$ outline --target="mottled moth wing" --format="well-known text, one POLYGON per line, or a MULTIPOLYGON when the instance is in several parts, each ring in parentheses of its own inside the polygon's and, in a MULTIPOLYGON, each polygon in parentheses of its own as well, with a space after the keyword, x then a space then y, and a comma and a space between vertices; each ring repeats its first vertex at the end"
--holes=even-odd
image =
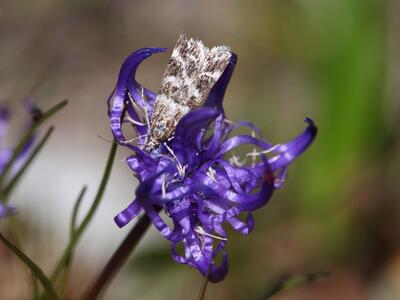
POLYGON ((184 115, 201 105, 207 97, 211 89, 228 65, 231 55, 229 48, 225 46, 220 46, 209 49, 200 40, 188 39, 183 33, 179 38, 167 66, 155 104, 154 110, 150 124, 150 134, 145 150, 150 151, 157 147, 160 143, 167 140, 174 132, 177 124, 184 115))

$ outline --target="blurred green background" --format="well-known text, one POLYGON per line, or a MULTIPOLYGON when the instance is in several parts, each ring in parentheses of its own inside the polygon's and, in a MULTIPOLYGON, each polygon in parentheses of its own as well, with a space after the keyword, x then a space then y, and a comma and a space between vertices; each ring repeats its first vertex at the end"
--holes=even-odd
MULTIPOLYGON (((207 299, 262 299, 268 289, 283 276, 328 271, 330 277, 279 293, 272 299, 400 299, 400 188, 398 183, 400 156, 399 147, 400 97, 400 3, 395 0, 270 0, 261 1, 161 0, 22 1, 2 0, 0 5, 0 101, 14 105, 25 96, 33 96, 40 106, 47 107, 64 97, 70 100, 70 106, 55 119, 57 135, 24 179, 14 200, 21 207, 29 253, 48 271, 59 254, 66 239, 68 222, 75 194, 83 183, 95 185, 99 179, 109 145, 97 136, 110 137, 106 115, 106 99, 114 87, 121 62, 131 51, 147 46, 164 46, 172 48, 180 32, 202 39, 207 45, 227 44, 238 54, 238 64, 225 99, 227 113, 231 120, 248 120, 258 125, 269 140, 278 143, 291 139, 304 128, 303 117, 312 117, 320 130, 313 145, 292 165, 285 187, 276 193, 268 205, 255 213, 256 227, 249 237, 232 232, 228 248, 231 271, 224 282, 208 286, 207 299)), ((196 271, 171 262, 168 243, 152 230, 110 287, 104 299, 195 299, 202 278, 196 271)), ((123 163, 117 159, 111 183, 102 208, 79 251, 68 288, 71 300, 82 292, 127 231, 116 229, 112 219, 132 199, 136 183, 123 163)), ((5 249, 0 248, 0 299, 25 299, 29 292, 26 271, 5 249)), ((146 85, 157 91, 169 54, 156 56, 141 66, 138 77, 146 85)), ((120 151, 121 159, 128 153, 120 151)))

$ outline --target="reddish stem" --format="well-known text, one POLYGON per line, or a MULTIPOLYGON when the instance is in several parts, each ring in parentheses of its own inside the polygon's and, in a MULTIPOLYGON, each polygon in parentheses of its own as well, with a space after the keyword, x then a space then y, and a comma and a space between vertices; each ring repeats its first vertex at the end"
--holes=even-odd
POLYGON ((152 221, 146 216, 148 215, 143 215, 124 240, 118 248, 114 253, 90 289, 86 292, 82 298, 82 300, 93 300, 98 298, 105 290, 111 282, 129 257, 131 253, 135 248, 150 225, 152 221))

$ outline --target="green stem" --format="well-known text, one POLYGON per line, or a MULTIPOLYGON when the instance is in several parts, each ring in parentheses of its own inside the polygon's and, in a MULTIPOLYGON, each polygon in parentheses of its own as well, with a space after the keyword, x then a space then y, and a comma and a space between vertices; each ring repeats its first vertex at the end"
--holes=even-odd
MULTIPOLYGON (((22 239, 23 241, 21 230, 20 223, 18 219, 14 216, 9 216, 8 219, 11 233, 15 241, 15 246, 21 251, 25 251, 23 250, 22 239)), ((31 271, 29 275, 32 282, 32 293, 35 300, 38 295, 38 285, 36 277, 31 271)))
POLYGON ((13 164, 20 154, 24 147, 29 141, 32 137, 35 132, 45 121, 67 105, 68 101, 64 100, 54 106, 42 115, 39 120, 36 121, 33 125, 23 136, 20 141, 17 145, 13 152, 11 159, 7 163, 0 177, 0 186, 4 180, 7 176, 13 164))
MULTIPOLYGON (((75 202, 71 219, 70 228, 70 239, 73 239, 77 227, 76 224, 77 216, 80 206, 80 205, 85 194, 87 189, 87 188, 86 184, 81 190, 75 202)), ((57 287, 59 294, 59 295, 63 295, 64 293, 69 274, 69 267, 72 261, 73 257, 72 252, 70 256, 68 259, 65 264, 64 272, 62 273, 59 286, 57 287)))
POLYGON ((76 201, 75 202, 71 219, 70 228, 70 239, 72 239, 75 233, 77 226, 76 227, 77 221, 77 215, 83 198, 87 190, 87 186, 85 185, 81 190, 76 201))
POLYGON ((37 278, 41 283, 47 294, 50 298, 50 299, 54 300, 58 299, 57 295, 51 283, 47 277, 46 277, 41 269, 27 256, 21 251, 13 244, 0 233, 0 240, 4 243, 6 247, 12 251, 31 271, 37 278))
POLYGON ((99 205, 104 194, 105 189, 109 179, 112 168, 113 163, 116 153, 117 143, 113 142, 110 151, 109 155, 105 169, 98 191, 94 200, 87 214, 82 222, 76 230, 73 236, 70 240, 55 268, 50 277, 52 282, 55 282, 62 271, 68 262, 82 234, 85 230, 91 220, 99 205))
POLYGON ((87 291, 82 298, 82 300, 91 299, 98 299, 101 294, 106 288, 124 264, 143 236, 149 227, 151 223, 151 221, 147 215, 143 215, 135 225, 124 240, 117 249, 112 256, 91 287, 87 291))
POLYGON ((203 279, 198 295, 198 300, 204 300, 205 295, 208 284, 208 273, 207 276, 204 276, 203 279))
POLYGON ((9 216, 8 218, 10 229, 12 235, 15 240, 16 247, 17 247, 22 250, 22 237, 20 225, 18 221, 18 219, 16 219, 16 216, 9 216))
POLYGON ((45 135, 34 149, 31 154, 27 161, 25 163, 17 173, 10 181, 4 189, 3 193, 6 198, 4 199, 9 199, 9 197, 8 197, 15 187, 24 173, 36 157, 48 140, 52 133, 54 129, 54 127, 50 127, 47 131, 45 135))

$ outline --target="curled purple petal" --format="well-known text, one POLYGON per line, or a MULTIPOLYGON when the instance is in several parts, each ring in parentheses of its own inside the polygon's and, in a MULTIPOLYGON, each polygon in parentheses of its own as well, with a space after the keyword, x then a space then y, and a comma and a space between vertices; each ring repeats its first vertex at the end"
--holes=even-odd
POLYGON ((132 201, 130 205, 121 212, 114 218, 115 222, 120 228, 126 225, 127 224, 134 218, 143 211, 143 207, 140 205, 139 201, 135 199, 136 200, 132 201))
POLYGON ((223 114, 222 102, 228 85, 232 75, 237 62, 237 54, 232 53, 229 64, 226 68, 221 76, 214 86, 211 90, 207 99, 204 105, 206 107, 216 107, 217 111, 223 114))
POLYGON ((273 171, 286 167, 298 156, 308 148, 313 141, 316 136, 317 132, 317 128, 312 120, 306 117, 305 121, 308 125, 304 132, 296 138, 291 141, 287 143, 278 145, 274 151, 280 154, 269 160, 269 164, 270 164, 273 171))
MULTIPOLYGON (((128 96, 126 92, 128 88, 132 86, 132 82, 135 87, 139 85, 135 80, 136 71, 141 62, 153 54, 166 51, 166 48, 142 48, 129 55, 122 65, 116 86, 109 100, 109 117, 111 129, 115 139, 120 142, 125 142, 126 140, 122 130, 122 125, 125 106, 125 102, 128 96)), ((130 111, 137 122, 141 121, 138 115, 130 111)), ((140 106, 144 105, 137 98, 134 102, 140 106)), ((144 130, 137 126, 136 127, 140 134, 144 133, 144 130)), ((130 92, 136 96, 137 94, 136 88, 130 92)), ((128 100, 128 105, 132 105, 131 104, 128 100)), ((148 94, 150 90, 146 90, 148 94)))

